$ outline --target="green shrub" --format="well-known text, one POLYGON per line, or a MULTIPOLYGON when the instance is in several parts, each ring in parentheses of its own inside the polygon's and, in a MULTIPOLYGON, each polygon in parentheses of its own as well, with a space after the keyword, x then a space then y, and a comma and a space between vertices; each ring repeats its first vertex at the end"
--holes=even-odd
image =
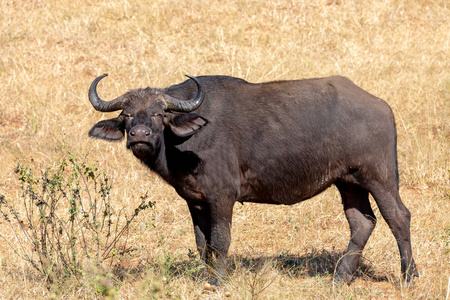
POLYGON ((21 193, 19 203, 12 203, 0 195, 0 211, 4 218, 10 225, 18 243, 14 243, 0 233, 0 237, 13 249, 15 253, 28 262, 51 283, 71 277, 80 279, 87 265, 93 265, 97 268, 111 267, 117 259, 133 249, 126 248, 129 226, 136 216, 144 209, 153 208, 154 203, 148 200, 147 194, 141 196, 139 205, 132 213, 128 214, 125 209, 115 210, 111 202, 110 191, 112 187, 108 176, 94 165, 79 160, 69 153, 68 156, 56 164, 56 167, 50 167, 37 176, 31 167, 18 163, 15 172, 18 177, 21 193))

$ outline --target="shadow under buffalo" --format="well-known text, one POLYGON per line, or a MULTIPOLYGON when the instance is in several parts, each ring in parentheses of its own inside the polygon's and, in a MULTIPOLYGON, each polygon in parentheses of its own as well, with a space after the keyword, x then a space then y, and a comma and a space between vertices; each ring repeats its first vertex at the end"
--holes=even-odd
MULTIPOLYGON (((265 272, 268 268, 272 268, 283 274, 296 277, 316 277, 333 276, 337 271, 338 266, 344 255, 344 252, 311 249, 308 253, 302 255, 282 254, 271 256, 263 256, 250 258, 245 256, 231 256, 231 261, 234 262, 232 266, 233 271, 238 271, 242 268, 252 272, 265 272)), ((388 276, 384 276, 376 275, 371 263, 361 257, 359 265, 352 279, 361 278, 372 281, 379 282, 389 281, 388 276)))
MULTIPOLYGON (((278 255, 269 256, 241 255, 232 255, 228 258, 229 270, 228 274, 232 276, 236 274, 251 274, 265 273, 269 271, 273 271, 290 276, 299 277, 332 277, 336 272, 338 266, 345 253, 341 252, 313 249, 302 255, 295 255, 287 253, 282 253, 278 255)), ((141 276, 150 270, 163 276, 191 278, 196 281, 208 281, 211 276, 211 269, 207 267, 196 257, 190 253, 189 258, 185 260, 175 257, 168 257, 149 259, 138 267, 116 269, 114 273, 120 278, 125 273, 141 276)), ((356 271, 353 277, 376 282, 386 282, 390 281, 388 276, 384 276, 376 275, 374 270, 370 262, 362 258, 356 271)))

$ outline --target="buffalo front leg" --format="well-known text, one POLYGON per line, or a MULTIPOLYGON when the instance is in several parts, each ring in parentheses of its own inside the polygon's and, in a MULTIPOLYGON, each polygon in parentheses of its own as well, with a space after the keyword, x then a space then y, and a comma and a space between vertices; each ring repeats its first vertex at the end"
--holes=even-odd
POLYGON ((227 255, 231 240, 231 227, 233 206, 234 202, 219 202, 211 204, 203 202, 188 202, 189 208, 193 222, 197 248, 202 259, 208 265, 213 268, 214 274, 214 278, 211 284, 220 285, 221 281, 225 277, 227 266, 227 255))
POLYGON ((368 191, 356 185, 345 183, 339 183, 341 184, 336 184, 341 194, 346 217, 350 226, 351 236, 347 250, 340 264, 337 274, 337 280, 350 283, 358 265, 362 252, 376 224, 376 218, 371 208, 368 196, 368 191))
POLYGON ((210 209, 208 204, 201 202, 188 202, 188 205, 193 222, 197 248, 201 258, 206 264, 211 265, 212 263, 212 249, 210 245, 211 243, 211 214, 210 209))
POLYGON ((214 266, 214 279, 211 283, 217 286, 220 285, 226 273, 227 267, 227 256, 231 241, 231 234, 232 216, 234 201, 218 201, 210 204, 211 212, 211 241, 210 246, 215 257, 214 266))

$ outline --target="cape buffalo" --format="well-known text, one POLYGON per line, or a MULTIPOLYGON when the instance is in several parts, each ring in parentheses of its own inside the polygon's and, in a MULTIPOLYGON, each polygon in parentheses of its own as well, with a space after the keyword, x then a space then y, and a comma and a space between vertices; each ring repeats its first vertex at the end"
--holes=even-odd
POLYGON ((126 145, 138 159, 175 188, 179 195, 186 200, 192 217, 198 251, 203 259, 217 271, 216 282, 223 276, 229 247, 233 208, 235 201, 291 205, 313 197, 334 184, 339 190, 351 233, 347 251, 340 264, 337 272, 338 280, 350 282, 364 247, 376 224, 376 218, 371 208, 368 195, 372 195, 397 241, 401 259, 401 271, 407 282, 412 283, 414 276, 418 276, 412 254, 410 235, 410 213, 399 196, 395 122, 392 111, 387 103, 363 90, 346 78, 338 76, 326 78, 270 82, 253 84, 241 79, 224 76, 209 76, 193 77, 179 84, 163 89, 134 89, 111 101, 104 101, 97 95, 97 85, 105 74, 94 79, 89 89, 89 100, 95 109, 102 112, 122 111, 118 117, 98 122, 89 132, 89 136, 110 141, 118 141, 127 136, 126 145))

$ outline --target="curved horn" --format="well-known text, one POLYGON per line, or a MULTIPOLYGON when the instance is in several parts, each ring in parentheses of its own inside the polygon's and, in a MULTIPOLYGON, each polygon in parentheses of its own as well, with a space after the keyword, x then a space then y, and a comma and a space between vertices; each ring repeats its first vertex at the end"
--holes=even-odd
POLYGON ((197 87, 197 93, 193 99, 184 101, 175 98, 168 95, 166 95, 167 110, 170 110, 184 112, 190 112, 198 109, 204 100, 205 96, 204 88, 200 81, 195 77, 188 75, 184 75, 192 79, 196 83, 197 87))
POLYGON ((91 84, 89 90, 89 99, 94 108, 99 111, 104 112, 110 112, 120 110, 122 109, 123 96, 118 97, 110 101, 105 101, 100 98, 97 93, 97 85, 100 80, 109 75, 105 73, 105 74, 102 75, 97 77, 91 84))

